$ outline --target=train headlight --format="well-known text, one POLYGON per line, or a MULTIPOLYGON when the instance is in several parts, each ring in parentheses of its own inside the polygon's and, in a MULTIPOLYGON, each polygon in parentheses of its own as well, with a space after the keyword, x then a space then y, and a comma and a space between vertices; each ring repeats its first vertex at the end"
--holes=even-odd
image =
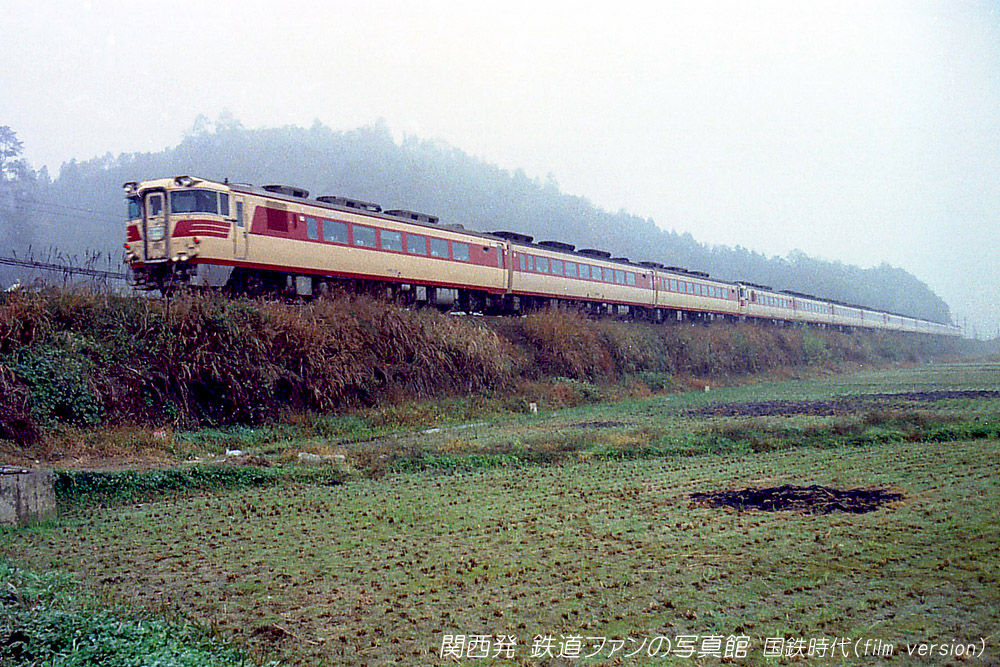
POLYGON ((124 183, 122 187, 127 195, 134 195, 137 191, 138 183, 134 181, 124 183))
POLYGON ((194 184, 195 181, 196 180, 189 176, 185 175, 175 177, 174 181, 176 185, 183 187, 189 187, 194 184))

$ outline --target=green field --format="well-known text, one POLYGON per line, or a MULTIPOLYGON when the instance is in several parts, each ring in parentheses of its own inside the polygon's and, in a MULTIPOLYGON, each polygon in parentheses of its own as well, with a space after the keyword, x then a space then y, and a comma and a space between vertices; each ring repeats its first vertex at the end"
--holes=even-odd
POLYGON ((36 569, 69 571, 100 599, 188 620, 248 648, 259 659, 281 659, 290 664, 455 663, 441 651, 462 653, 462 664, 542 664, 584 662, 650 662, 714 664, 739 635, 749 646, 741 664, 791 664, 795 656, 765 657, 778 646, 833 664, 872 664, 890 649, 899 663, 943 664, 957 657, 908 655, 920 643, 986 649, 973 665, 1000 662, 1000 440, 996 436, 1000 364, 958 364, 880 371, 602 404, 425 433, 404 433, 369 443, 332 442, 351 456, 361 449, 410 454, 379 479, 358 475, 338 486, 299 483, 83 509, 50 525, 3 534, 3 550, 13 559, 36 569), (692 492, 785 484, 889 488, 904 498, 868 514, 741 511, 693 505, 692 492), (849 651, 849 657, 817 653, 832 646, 849 651), (510 659, 500 636, 517 640, 510 659), (552 638, 550 658, 536 638, 552 638))

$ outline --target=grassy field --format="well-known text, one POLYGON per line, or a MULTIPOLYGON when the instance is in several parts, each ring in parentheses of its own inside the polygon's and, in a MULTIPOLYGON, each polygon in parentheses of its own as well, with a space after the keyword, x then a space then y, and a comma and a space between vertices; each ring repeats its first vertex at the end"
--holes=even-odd
MULTIPOLYGON (((371 442, 365 430, 306 444, 345 452, 349 466, 362 464, 361 450, 395 458, 383 477, 356 475, 342 486, 296 483, 86 509, 50 525, 3 534, 1 546, 8 557, 41 570, 68 571, 102 600, 186 618, 224 637, 234 638, 261 659, 279 658, 290 664, 455 663, 441 651, 462 653, 462 664, 569 664, 593 652, 592 662, 643 662, 716 664, 736 635, 748 638, 746 664, 782 664, 796 657, 766 658, 778 637, 792 654, 837 644, 851 656, 821 657, 832 664, 871 664, 882 657, 856 656, 855 650, 892 654, 899 665, 915 661, 919 643, 985 647, 980 664, 1000 663, 1000 480, 1000 439, 993 435, 1000 410, 1000 364, 929 366, 645 398, 496 420, 482 424, 384 435, 371 442), (690 493, 784 484, 890 488, 904 498, 869 514, 738 511, 694 505, 690 493), (500 637, 517 638, 513 658, 507 658, 500 637), (552 637, 550 658, 535 638, 552 637)), ((275 439, 264 454, 278 459, 304 444, 295 438, 275 439)), ((925 665, 958 660, 935 653, 925 665)))

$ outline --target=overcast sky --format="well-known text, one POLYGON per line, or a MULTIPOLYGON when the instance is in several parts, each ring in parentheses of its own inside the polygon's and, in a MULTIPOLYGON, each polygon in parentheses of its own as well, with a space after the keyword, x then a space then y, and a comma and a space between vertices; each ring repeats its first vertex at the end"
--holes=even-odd
POLYGON ((992 336, 1000 325, 1000 2, 841 1, 593 3, 505 2, 214 2, 194 3, 3 0, 0 13, 5 38, 0 57, 0 123, 16 130, 33 165, 56 174, 62 161, 112 153, 161 150, 180 141, 199 113, 214 119, 226 108, 247 127, 323 124, 347 130, 384 118, 397 137, 437 138, 507 169, 523 168, 530 176, 554 176, 562 189, 612 211, 622 208, 703 240, 783 255, 796 248, 818 257, 869 266, 887 262, 911 271, 947 300, 959 324, 964 318, 992 336))

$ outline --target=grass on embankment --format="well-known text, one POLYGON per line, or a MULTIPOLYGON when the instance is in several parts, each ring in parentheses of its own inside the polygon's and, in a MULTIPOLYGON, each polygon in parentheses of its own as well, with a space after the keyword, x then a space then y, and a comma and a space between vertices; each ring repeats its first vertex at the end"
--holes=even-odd
POLYGON ((234 424, 274 424, 291 415, 410 403, 415 399, 464 395, 487 398, 507 411, 525 411, 526 397, 542 388, 551 405, 600 400, 615 386, 635 396, 686 384, 678 378, 742 376, 790 366, 913 361, 949 352, 949 341, 880 332, 843 332, 792 327, 658 325, 610 320, 590 321, 570 311, 541 311, 522 318, 455 317, 427 309, 412 312, 397 305, 356 297, 340 297, 299 304, 227 299, 212 295, 185 295, 168 302, 142 298, 55 290, 0 295, 0 441, 12 442, 35 458, 55 458, 60 447, 58 427, 111 428, 121 425, 141 434, 120 446, 124 453, 143 446, 175 455, 155 442, 158 429, 234 424))

